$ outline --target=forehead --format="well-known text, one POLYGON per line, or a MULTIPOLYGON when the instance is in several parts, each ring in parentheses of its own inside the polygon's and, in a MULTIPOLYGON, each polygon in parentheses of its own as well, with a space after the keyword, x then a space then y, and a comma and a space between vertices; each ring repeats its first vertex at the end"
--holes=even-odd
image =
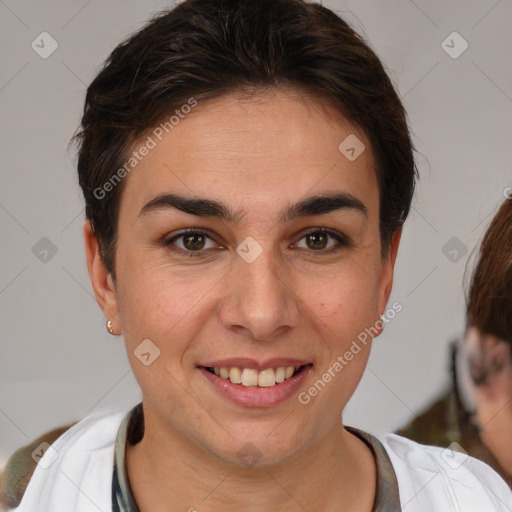
MULTIPOLYGON (((190 112, 173 120, 176 124, 148 132, 152 148, 131 173, 124 193, 126 202, 136 206, 163 192, 180 191, 189 195, 221 197, 225 200, 241 198, 252 198, 256 207, 259 200, 268 208, 269 201, 296 200, 305 194, 341 190, 357 197, 363 195, 368 200, 378 200, 377 182, 371 146, 364 133, 327 105, 316 99, 290 91, 268 91, 249 98, 231 94, 199 102, 190 112)), ((134 146, 134 150, 148 144, 149 138, 144 138, 134 146)))

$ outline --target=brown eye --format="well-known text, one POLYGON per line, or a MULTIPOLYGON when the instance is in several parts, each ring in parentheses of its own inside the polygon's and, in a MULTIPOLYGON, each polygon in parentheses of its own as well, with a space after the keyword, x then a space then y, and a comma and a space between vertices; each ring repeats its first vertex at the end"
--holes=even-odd
POLYGON ((183 236, 183 244, 186 249, 194 251, 203 249, 205 244, 205 237, 201 234, 197 233, 195 234, 191 234, 183 236))
POLYGON ((342 234, 321 229, 316 229, 305 234, 296 245, 297 248, 308 250, 312 252, 317 252, 321 254, 327 254, 333 252, 335 252, 341 248, 350 246, 350 243, 346 236, 342 234))
POLYGON ((316 232, 310 234, 306 236, 306 242, 309 248, 315 250, 323 249, 327 246, 328 240, 328 235, 323 232, 316 232))
POLYGON ((168 247, 169 249, 190 255, 199 255, 206 254, 209 249, 213 249, 218 246, 208 234, 199 230, 191 230, 182 232, 164 241, 164 246, 168 247))

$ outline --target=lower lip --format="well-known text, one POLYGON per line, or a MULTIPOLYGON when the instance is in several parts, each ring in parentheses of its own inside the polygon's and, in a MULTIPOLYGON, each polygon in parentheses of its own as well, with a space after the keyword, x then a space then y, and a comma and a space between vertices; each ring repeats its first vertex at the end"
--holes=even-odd
POLYGON ((230 380, 219 377, 213 374, 201 366, 198 369, 219 392, 233 402, 246 407, 270 407, 275 405, 298 393, 300 388, 312 369, 311 364, 302 368, 300 372, 288 379, 271 387, 262 387, 244 386, 241 384, 234 384, 230 380))

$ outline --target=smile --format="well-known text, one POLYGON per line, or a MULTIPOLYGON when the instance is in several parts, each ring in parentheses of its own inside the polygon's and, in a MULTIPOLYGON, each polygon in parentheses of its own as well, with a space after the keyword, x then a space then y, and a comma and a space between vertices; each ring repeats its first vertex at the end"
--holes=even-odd
POLYGON ((299 393, 313 367, 312 363, 281 366, 277 362, 276 367, 267 363, 261 368, 251 368, 239 363, 238 366, 225 364, 221 366, 216 364, 205 366, 198 366, 197 368, 215 392, 231 402, 243 407, 260 408, 271 407, 299 393))
POLYGON ((206 367, 208 371, 223 379, 228 379, 235 384, 240 384, 247 387, 271 387, 283 382, 300 372, 303 366, 282 366, 275 368, 269 368, 261 371, 251 368, 241 368, 236 366, 231 368, 225 367, 206 367))

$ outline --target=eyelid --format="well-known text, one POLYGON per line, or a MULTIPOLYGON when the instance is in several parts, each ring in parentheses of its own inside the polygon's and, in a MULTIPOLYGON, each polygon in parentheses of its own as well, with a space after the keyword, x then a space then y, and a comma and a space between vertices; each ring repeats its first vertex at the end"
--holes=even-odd
POLYGON ((187 234, 194 233, 202 234, 211 238, 212 238, 212 234, 208 229, 202 228, 187 228, 180 230, 177 232, 172 234, 172 236, 165 235, 164 240, 165 241, 167 242, 180 237, 187 234))
MULTIPOLYGON (((338 241, 339 247, 347 247, 352 245, 352 241, 348 236, 343 233, 327 228, 317 227, 312 228, 308 228, 300 234, 300 236, 295 243, 301 240, 310 234, 316 233, 320 232, 326 234, 331 237, 338 241)), ((326 250, 319 250, 317 251, 311 250, 311 252, 315 252, 319 254, 329 252, 330 248, 326 250)))
MULTIPOLYGON (((210 231, 206 229, 200 228, 187 228, 175 233, 171 236, 165 236, 162 240, 162 244, 166 247, 172 245, 176 240, 189 234, 199 234, 217 243, 214 237, 210 231)), ((195 251, 185 251, 176 246, 176 251, 185 252, 188 254, 193 253, 199 253, 204 252, 207 250, 195 251)), ((218 244, 221 248, 223 247, 219 244, 218 244)))

